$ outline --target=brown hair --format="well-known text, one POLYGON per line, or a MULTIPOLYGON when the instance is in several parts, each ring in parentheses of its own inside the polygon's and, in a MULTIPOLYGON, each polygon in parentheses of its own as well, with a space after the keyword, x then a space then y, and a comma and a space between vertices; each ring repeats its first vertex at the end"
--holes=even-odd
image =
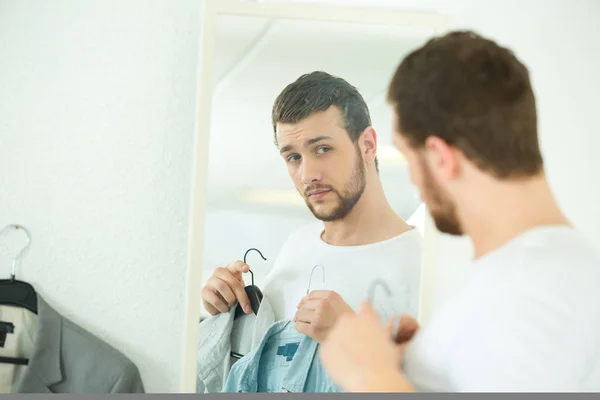
MULTIPOLYGON (((371 125, 371 119, 367 104, 357 89, 345 80, 341 78, 322 71, 317 71, 301 76, 295 81, 288 85, 279 95, 275 101, 272 110, 272 122, 274 133, 274 141, 277 146, 276 127, 277 123, 296 123, 318 112, 324 112, 332 106, 338 107, 343 116, 344 127, 353 143, 356 143, 363 131, 371 125)), ((378 171, 378 162, 375 158, 375 164, 378 171)))
POLYGON ((459 149, 479 168, 500 179, 525 177, 539 173, 543 167, 543 161, 538 142, 536 106, 527 68, 507 49, 470 31, 456 31, 428 41, 424 46, 412 52, 401 62, 394 75, 389 88, 388 101, 394 106, 398 119, 398 131, 414 148, 422 148, 428 136, 437 136, 459 149))

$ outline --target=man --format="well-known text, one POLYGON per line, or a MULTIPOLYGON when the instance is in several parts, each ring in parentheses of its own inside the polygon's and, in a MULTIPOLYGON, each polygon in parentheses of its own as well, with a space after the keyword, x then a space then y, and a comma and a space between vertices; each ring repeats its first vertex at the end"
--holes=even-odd
MULTIPOLYGON (((377 170, 377 135, 371 124, 368 107, 357 89, 341 78, 322 72, 314 72, 302 76, 285 88, 275 101, 272 116, 275 142, 296 188, 318 221, 301 228, 289 237, 261 288, 274 308, 276 320, 293 319, 297 330, 320 342, 327 336, 329 329, 342 313, 355 311, 367 294, 370 284, 376 279, 384 279, 394 287, 396 310, 416 315, 420 280, 421 235, 398 216, 387 201, 377 170), (328 290, 314 290, 307 295, 309 284, 322 286, 328 290), (316 265, 322 265, 323 271, 317 268, 310 283, 311 272, 316 265)), ((217 269, 202 290, 203 305, 211 315, 227 312, 238 301, 247 314, 251 311, 241 275, 249 270, 249 266, 239 261, 217 269)))
POLYGON ((425 327, 419 330, 406 348, 403 373, 398 367, 402 357, 391 342, 389 332, 379 326, 374 310, 366 303, 358 314, 341 318, 322 347, 322 360, 335 381, 348 391, 587 391, 600 389, 600 298, 597 287, 600 280, 600 261, 559 209, 546 179, 538 143, 536 105, 527 69, 510 51, 471 32, 453 32, 429 42, 406 57, 397 69, 389 88, 389 99, 395 111, 396 144, 408 160, 412 180, 418 186, 439 231, 453 235, 467 234, 472 240, 475 250, 475 271, 451 299, 433 314, 425 327))

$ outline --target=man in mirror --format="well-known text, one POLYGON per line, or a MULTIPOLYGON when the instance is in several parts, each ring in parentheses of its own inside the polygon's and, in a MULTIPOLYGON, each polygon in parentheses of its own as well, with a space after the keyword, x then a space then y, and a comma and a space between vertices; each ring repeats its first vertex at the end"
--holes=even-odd
MULTIPOLYGON (((353 313, 367 294, 369 284, 379 277, 395 288, 393 301, 383 297, 380 309, 397 310, 416 316, 418 305, 422 235, 402 219, 388 203, 378 171, 376 130, 372 127, 368 107, 358 90, 344 79, 319 71, 302 76, 285 88, 275 101, 272 112, 272 121, 276 146, 296 188, 317 221, 299 229, 290 236, 282 248, 261 289, 272 305, 277 320, 289 319, 294 321, 297 330, 318 342, 326 338, 331 327, 343 313, 353 313), (315 265, 322 265, 325 276, 323 290, 313 290, 307 294, 310 274, 315 265)), ((252 313, 242 277, 250 268, 242 262, 238 261, 225 267, 216 269, 202 291, 204 307, 212 315, 228 312, 238 301, 246 314, 252 313)), ((311 284, 321 283, 321 271, 316 271, 311 284)))
POLYGON ((413 182, 418 186, 438 229, 450 235, 468 235, 472 240, 475 252, 473 272, 450 300, 433 313, 423 328, 419 329, 402 354, 390 340, 390 332, 381 327, 372 307, 365 302, 359 313, 342 316, 321 347, 321 358, 334 380, 346 390, 396 392, 417 390, 450 392, 455 391, 495 392, 500 391, 596 391, 600 389, 600 298, 597 287, 600 280, 600 260, 586 241, 571 225, 559 208, 548 183, 538 142, 536 104, 527 69, 510 50, 471 32, 453 32, 429 42, 406 57, 397 69, 389 88, 389 100, 395 111, 395 143, 407 158, 413 182))

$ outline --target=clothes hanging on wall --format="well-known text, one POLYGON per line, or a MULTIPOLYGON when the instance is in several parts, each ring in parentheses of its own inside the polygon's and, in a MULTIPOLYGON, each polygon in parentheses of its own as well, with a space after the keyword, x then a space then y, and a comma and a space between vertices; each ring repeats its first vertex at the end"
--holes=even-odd
POLYGON ((5 333, 0 333, 0 356, 28 358, 28 365, 18 365, 7 363, 0 363, 0 392, 11 393, 144 393, 144 387, 137 366, 120 352, 92 334, 63 317, 50 306, 38 293, 38 315, 21 307, 0 305, 0 319, 7 328, 5 333))
POLYGON ((287 320, 277 322, 270 326, 259 345, 250 353, 233 365, 226 381, 223 392, 236 392, 240 393, 259 392, 307 392, 316 393, 337 392, 341 391, 332 381, 323 367, 317 354, 318 344, 309 337, 297 331, 293 322, 287 320))
MULTIPOLYGON (((30 357, 33 352, 34 346, 34 339, 30 333, 37 333, 38 325, 38 319, 37 315, 27 309, 15 306, 6 306, 0 305, 0 357, 21 358, 30 357)), ((0 363, 0 393, 9 393, 14 392, 13 388, 15 382, 20 382, 27 371, 27 364, 7 363, 0 363)), ((28 360, 21 360, 27 363, 28 360)))
POLYGON ((257 314, 242 315, 235 320, 236 307, 232 307, 228 313, 222 313, 206 319, 201 322, 199 331, 197 361, 197 372, 196 393, 216 393, 221 392, 232 366, 239 359, 234 355, 238 354, 242 356, 248 353, 259 344, 267 330, 276 320, 269 300, 264 296, 257 314))

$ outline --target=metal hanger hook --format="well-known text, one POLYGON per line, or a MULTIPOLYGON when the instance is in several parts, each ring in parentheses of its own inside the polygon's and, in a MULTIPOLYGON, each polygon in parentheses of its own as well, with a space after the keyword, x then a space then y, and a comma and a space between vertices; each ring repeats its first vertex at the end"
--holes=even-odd
POLYGON ((31 242, 31 236, 29 232, 26 228, 21 225, 11 224, 13 225, 9 225, 5 226, 1 232, 0 230, 0 236, 1 236, 10 230, 21 230, 26 233, 27 240, 25 245, 13 258, 11 276, 11 280, 15 281, 17 265, 29 247, 31 242))
POLYGON ((369 289, 368 294, 368 298, 371 303, 373 303, 375 291, 379 285, 380 286, 381 286, 389 297, 392 298, 392 292, 389 287, 387 283, 382 279, 375 279, 377 280, 373 281, 369 289))
POLYGON ((317 264, 312 268, 311 273, 309 278, 309 282, 307 290, 307 296, 310 292, 310 288, 314 271, 317 267, 321 267, 322 273, 322 283, 326 282, 325 281, 325 277, 324 275, 325 273, 324 268, 322 264, 317 264))
MULTIPOLYGON (((245 265, 246 263, 246 259, 249 252, 254 251, 258 252, 262 259, 266 261, 267 260, 259 250, 255 248, 251 248, 246 251, 243 261, 245 265)), ((251 269, 249 269, 250 275, 251 273, 251 278, 252 286, 254 286, 254 277, 253 273, 251 269)))

